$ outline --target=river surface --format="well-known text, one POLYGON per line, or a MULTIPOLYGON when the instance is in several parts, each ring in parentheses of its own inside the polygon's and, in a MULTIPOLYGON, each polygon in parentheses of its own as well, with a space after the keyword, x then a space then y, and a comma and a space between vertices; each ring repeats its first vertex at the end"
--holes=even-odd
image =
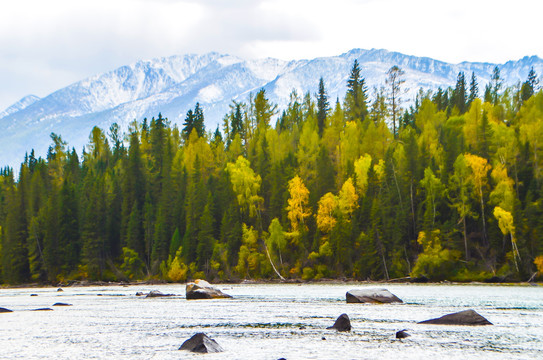
POLYGON ((241 285, 214 285, 235 298, 228 299, 186 301, 184 285, 109 286, 105 287, 65 287, 61 293, 56 288, 0 289, 0 307, 11 309, 13 313, 0 313, 0 359, 280 359, 417 359, 543 359, 543 286, 428 285, 306 284, 239 284, 241 285), (350 289, 385 287, 404 300, 404 304, 384 305, 346 304, 345 293, 350 289), (416 322, 471 308, 492 322, 493 326, 458 326, 420 325, 416 322), (201 355, 177 350, 183 342, 197 332, 203 332, 215 340, 226 350, 222 353, 201 355), (352 332, 344 333, 325 329, 343 312, 351 318, 352 332), (180 295, 175 297, 146 299, 135 294, 152 290, 180 295), (402 340, 395 339, 395 331, 406 329, 412 336, 402 340), (51 307, 58 302, 73 304, 67 307, 51 307), (51 311, 29 311, 45 307, 55 309, 51 311))

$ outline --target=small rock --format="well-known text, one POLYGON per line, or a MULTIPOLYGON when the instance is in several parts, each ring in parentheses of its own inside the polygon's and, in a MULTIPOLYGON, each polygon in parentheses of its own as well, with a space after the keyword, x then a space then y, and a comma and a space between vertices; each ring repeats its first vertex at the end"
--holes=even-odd
POLYGON ((417 324, 449 325, 473 325, 471 326, 480 325, 493 325, 492 323, 472 309, 459 312, 445 315, 439 318, 432 319, 420 322, 417 324))
POLYGON ((407 337, 411 336, 410 334, 406 332, 408 330, 406 329, 396 332, 396 338, 399 339, 407 338, 407 337))
POLYGON ((56 302, 58 303, 53 304, 53 306, 72 306, 72 304, 64 303, 56 302))
POLYGON ((204 333, 197 333, 189 339, 184 342, 178 350, 187 350, 192 352, 203 353, 215 353, 224 351, 224 349, 214 340, 210 338, 204 333))
POLYGON ((153 290, 149 292, 145 297, 146 298, 162 297, 166 297, 175 296, 175 294, 164 294, 161 292, 157 290, 153 290))
POLYGON ((143 296, 146 294, 142 292, 136 292, 136 294, 134 295, 139 296, 143 296))
POLYGON ((322 340, 326 340, 326 338, 324 336, 320 339, 322 340))
POLYGON ((32 311, 53 311, 53 309, 49 308, 40 308, 31 310, 32 311))
POLYGON ((403 303, 403 301, 393 294, 386 289, 382 288, 358 289, 351 290, 346 293, 346 302, 349 303, 403 303))
POLYGON ((4 313, 13 312, 12 310, 5 308, 0 307, 0 313, 4 313))
POLYGON ((304 330, 307 328, 305 326, 301 326, 300 325, 299 330, 304 330))
POLYGON ((39 295, 36 294, 30 294, 31 297, 35 297, 39 295))
POLYGON ((57 291, 58 292, 63 292, 63 289, 62 288, 58 288, 57 291))
POLYGON ((333 326, 326 328, 329 329, 334 329, 338 331, 350 331, 351 329, 351 325, 350 320, 347 314, 341 314, 337 319, 335 322, 333 326))

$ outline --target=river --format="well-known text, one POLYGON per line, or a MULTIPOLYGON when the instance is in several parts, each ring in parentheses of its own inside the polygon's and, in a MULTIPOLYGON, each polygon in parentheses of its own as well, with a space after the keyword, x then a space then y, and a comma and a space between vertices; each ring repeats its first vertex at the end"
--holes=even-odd
POLYGON ((374 285, 354 284, 264 284, 214 285, 235 298, 211 300, 185 300, 185 285, 108 286, 104 287, 64 287, 62 293, 55 288, 24 288, 0 289, 0 306, 14 311, 0 314, 0 359, 289 359, 435 359, 543 359, 543 286, 504 285, 440 285, 398 284, 374 285), (385 287, 403 300, 405 304, 375 305, 345 303, 345 291, 367 287, 385 287), (493 326, 454 326, 420 325, 416 322, 467 309, 473 309, 492 322, 493 326), (226 350, 222 353, 201 355, 177 350, 183 342, 197 332, 203 332, 215 340, 226 350), (327 329, 342 312, 351 318, 352 331, 345 334, 327 329), (180 295, 174 297, 146 299, 135 294, 152 290, 180 295), (406 329, 411 336, 402 340, 395 339, 395 331, 406 329), (56 302, 69 303, 69 307, 51 307, 56 302), (46 307, 54 311, 29 311, 46 307))

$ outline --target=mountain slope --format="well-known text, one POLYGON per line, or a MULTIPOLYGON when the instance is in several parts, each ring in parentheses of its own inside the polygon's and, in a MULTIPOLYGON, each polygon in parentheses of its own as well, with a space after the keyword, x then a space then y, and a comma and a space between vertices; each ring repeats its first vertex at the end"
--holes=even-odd
MULTIPOLYGON (((450 64, 432 59, 405 55, 400 53, 383 50, 368 50, 354 49, 342 55, 305 60, 286 61, 274 59, 244 60, 236 57, 214 53, 199 55, 174 56, 138 62, 80 81, 40 99, 34 96, 28 96, 0 113, 0 142, 2 146, 0 153, 0 166, 7 165, 16 166, 22 161, 24 154, 34 148, 38 156, 44 156, 50 143, 49 133, 56 132, 79 152, 86 143, 92 126, 97 125, 106 130, 115 121, 125 130, 131 121, 157 116, 159 112, 181 127, 188 109, 193 108, 196 102, 200 102, 204 110, 207 128, 212 131, 220 123, 232 100, 246 101, 250 93, 265 87, 269 99, 282 109, 286 107, 293 88, 301 96, 308 91, 312 94, 316 93, 319 77, 323 77, 331 103, 338 97, 341 101, 346 91, 346 82, 354 59, 359 61, 371 95, 373 87, 385 85, 386 72, 392 65, 399 65, 405 72, 405 88, 409 89, 403 99, 411 101, 421 87, 426 90, 434 90, 440 87, 454 86, 459 71, 464 71, 468 80, 472 71, 477 75, 481 93, 488 81, 496 64, 463 62, 459 64, 450 64)), ((504 82, 509 85, 525 80, 532 65, 538 74, 543 73, 543 59, 533 56, 499 65, 504 82)))

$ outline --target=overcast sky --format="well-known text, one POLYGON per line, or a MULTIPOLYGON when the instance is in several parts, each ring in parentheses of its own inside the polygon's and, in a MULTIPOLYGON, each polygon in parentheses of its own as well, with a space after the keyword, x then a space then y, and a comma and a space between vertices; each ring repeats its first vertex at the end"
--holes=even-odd
POLYGON ((542 0, 451 0, 447 1, 425 0, 216 0, 10 0, 2 3, 0 11, 0 111, 26 95, 33 94, 41 97, 81 79, 139 60, 180 54, 216 51, 246 58, 274 57, 286 60, 338 55, 354 48, 382 48, 411 55, 430 57, 448 62, 481 61, 501 63, 528 55, 543 56, 541 17, 543 6, 542 0))

